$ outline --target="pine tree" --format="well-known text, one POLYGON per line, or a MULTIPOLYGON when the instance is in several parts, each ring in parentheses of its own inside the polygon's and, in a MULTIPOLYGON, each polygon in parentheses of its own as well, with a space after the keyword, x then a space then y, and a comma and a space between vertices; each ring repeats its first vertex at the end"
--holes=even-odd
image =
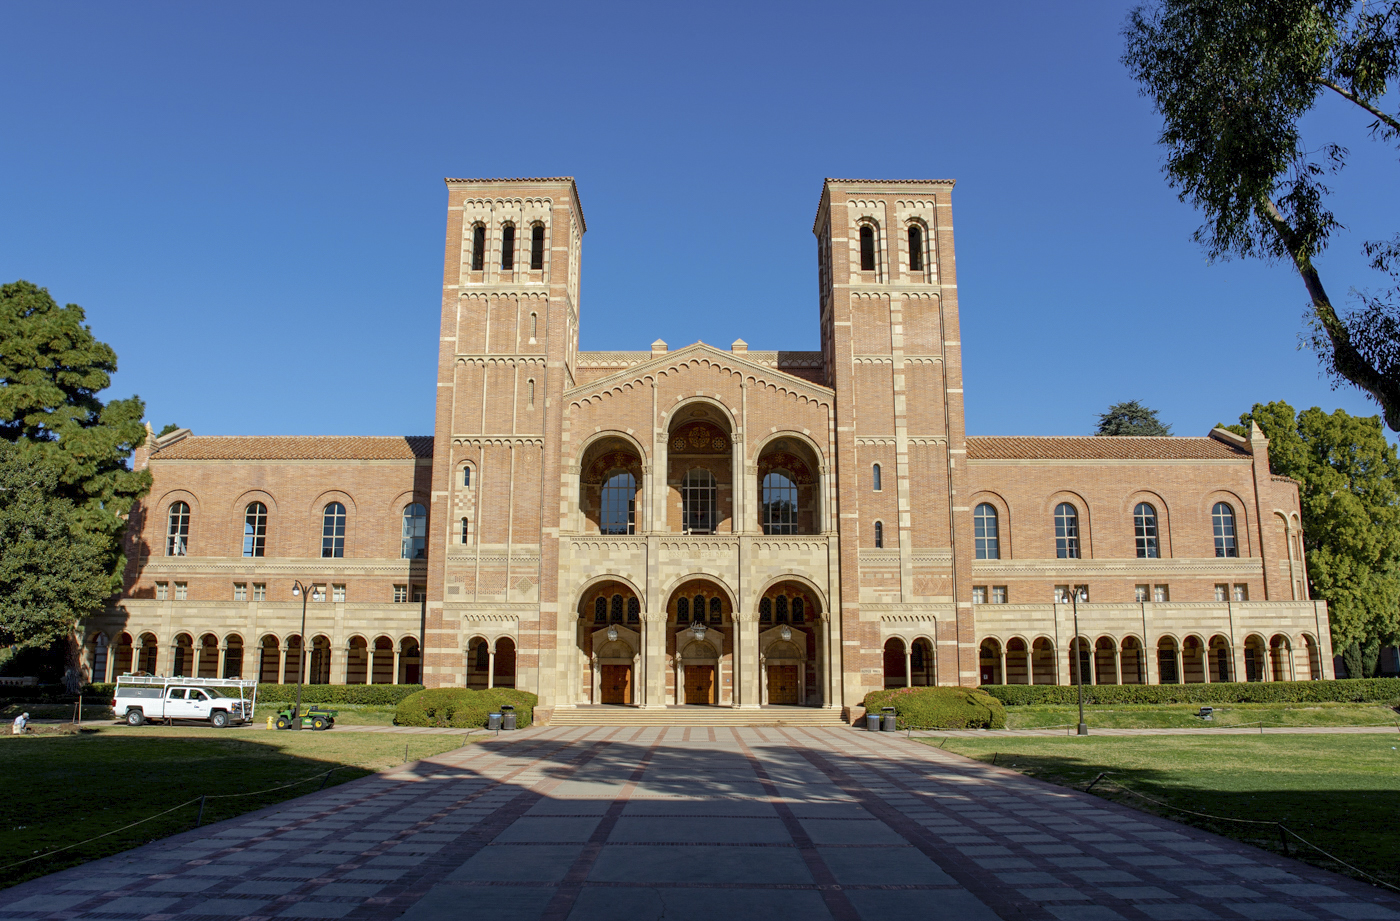
POLYGON ((128 459, 145 438, 144 403, 137 397, 103 403, 97 394, 109 386, 117 365, 116 352, 93 336, 81 307, 73 303, 61 308, 45 289, 23 280, 0 286, 0 439, 15 444, 22 454, 52 465, 55 472, 54 495, 71 501, 74 527, 100 550, 112 591, 118 587, 123 563, 119 540, 132 504, 150 488, 149 472, 129 470, 128 459))
POLYGON ((1111 436, 1171 436, 1170 426, 1164 424, 1158 419, 1157 411, 1144 406, 1138 400, 1115 403, 1107 411, 1099 417, 1096 435, 1111 436))

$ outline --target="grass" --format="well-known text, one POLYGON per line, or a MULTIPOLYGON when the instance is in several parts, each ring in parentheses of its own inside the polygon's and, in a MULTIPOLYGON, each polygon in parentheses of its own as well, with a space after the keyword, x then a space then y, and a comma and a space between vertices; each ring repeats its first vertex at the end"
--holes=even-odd
MULTIPOLYGON (((1276 828, 1199 818, 1176 811, 1180 808, 1219 816, 1281 823, 1312 843, 1392 885, 1400 885, 1400 836, 1395 833, 1395 818, 1400 815, 1400 735, 1396 734, 1201 737, 1197 736, 1113 737, 947 738, 944 742, 921 740, 967 756, 995 763, 1053 783, 1084 789, 1100 771, 1111 771, 1107 779, 1176 808, 1161 808, 1101 782, 1093 793, 1279 853, 1282 849, 1276 828)), ((1309 848, 1294 845, 1291 855, 1328 869, 1353 874, 1309 848)))
MULTIPOLYGON (((1203 721, 1197 715, 1200 704, 1145 705, 1109 705, 1085 706, 1086 721, 1091 728, 1212 728, 1262 724, 1267 727, 1356 726, 1398 726, 1400 715, 1391 707, 1379 704, 1318 703, 1314 704, 1241 704, 1214 705, 1213 720, 1203 721)), ((1007 706, 1007 729, 1024 729, 1061 727, 1078 723, 1077 707, 1059 705, 1007 706)))
POLYGON ((122 851, 193 827, 199 806, 191 804, 160 818, 67 851, 11 868, 16 862, 108 832, 201 795, 248 793, 307 779, 306 784, 259 795, 206 801, 204 823, 222 820, 316 790, 327 770, 334 768, 328 787, 375 772, 455 748, 470 740, 460 736, 353 733, 272 732, 259 728, 215 730, 202 726, 128 728, 108 721, 84 727, 83 733, 59 735, 54 728, 32 736, 0 736, 0 863, 0 887, 122 851))

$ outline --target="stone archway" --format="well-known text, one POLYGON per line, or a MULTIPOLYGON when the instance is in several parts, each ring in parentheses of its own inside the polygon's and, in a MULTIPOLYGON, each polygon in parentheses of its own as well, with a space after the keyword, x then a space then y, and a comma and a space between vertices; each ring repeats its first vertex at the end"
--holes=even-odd
POLYGON ((574 699, 577 704, 643 705, 645 701, 645 667, 642 657, 645 639, 641 600, 633 586, 622 579, 605 578, 588 585, 580 592, 576 614, 576 647, 579 663, 577 688, 574 699))
POLYGON ((734 651, 735 625, 730 593, 716 581, 702 576, 685 581, 674 589, 666 605, 666 652, 669 657, 667 700, 678 705, 690 703, 734 706, 734 651))

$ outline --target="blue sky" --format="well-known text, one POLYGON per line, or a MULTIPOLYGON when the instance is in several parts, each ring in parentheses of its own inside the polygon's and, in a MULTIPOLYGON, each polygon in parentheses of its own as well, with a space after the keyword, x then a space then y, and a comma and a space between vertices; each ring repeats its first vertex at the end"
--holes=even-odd
MULTIPOLYGON (((1183 434, 1198 434, 1267 399, 1375 414, 1356 390, 1333 391, 1299 341, 1306 297, 1289 269, 1250 261, 1210 265, 1189 236, 1199 220, 1164 184, 1157 118, 1119 62, 1127 3, 335 4, 57 3, 0 5, 0 99, 9 135, 0 149, 0 280, 28 279, 85 308, 94 331, 121 356, 110 396, 141 395, 155 427, 174 421, 203 434, 390 434, 431 432, 447 176, 575 175, 587 218, 581 300, 583 349, 645 349, 653 339, 726 345, 742 336, 754 349, 816 349, 818 340, 813 216, 823 177, 952 178, 969 432, 975 434, 1086 434, 1110 402, 1140 398, 1183 434)), ((1361 239, 1391 235, 1400 200, 1392 153, 1366 139, 1365 120, 1327 98, 1308 138, 1351 146, 1354 162, 1335 182, 1337 211, 1347 227, 1321 265, 1335 301, 1372 280, 1358 251, 1361 239)))

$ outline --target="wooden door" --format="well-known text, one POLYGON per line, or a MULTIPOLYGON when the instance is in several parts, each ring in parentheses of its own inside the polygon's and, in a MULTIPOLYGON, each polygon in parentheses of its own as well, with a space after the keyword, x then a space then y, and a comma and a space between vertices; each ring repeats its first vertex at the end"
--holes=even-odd
POLYGON ((601 704, 631 704, 631 688, 632 666, 625 664, 606 664, 601 666, 601 704))
POLYGON ((768 704, 793 705, 799 704, 799 690, 797 685, 798 675, 798 667, 794 665, 770 665, 768 667, 768 704))
POLYGON ((685 665, 685 704, 713 704, 714 666, 685 665))

